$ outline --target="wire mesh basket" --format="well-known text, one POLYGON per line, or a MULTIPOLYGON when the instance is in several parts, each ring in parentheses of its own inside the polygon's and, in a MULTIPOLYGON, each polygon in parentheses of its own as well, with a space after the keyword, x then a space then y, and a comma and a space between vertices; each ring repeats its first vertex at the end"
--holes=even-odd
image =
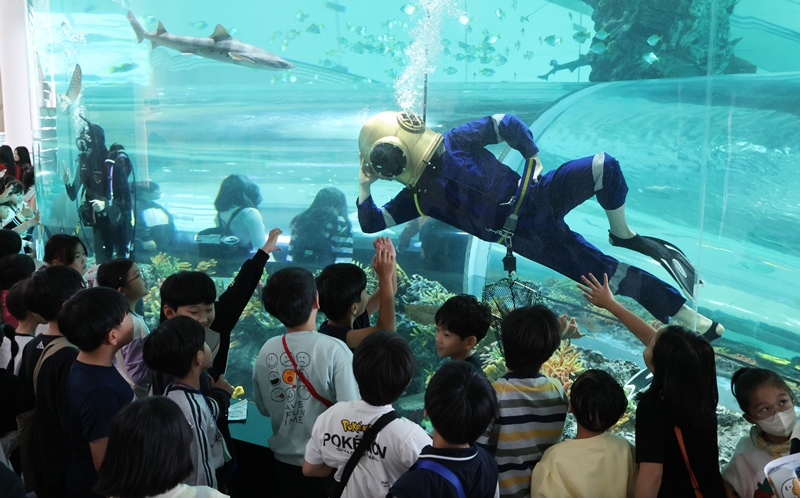
POLYGON ((532 282, 508 278, 504 278, 494 283, 485 285, 482 292, 482 301, 489 306, 492 316, 492 327, 495 333, 500 351, 504 354, 501 337, 501 321, 514 309, 543 303, 543 299, 539 284, 532 282))

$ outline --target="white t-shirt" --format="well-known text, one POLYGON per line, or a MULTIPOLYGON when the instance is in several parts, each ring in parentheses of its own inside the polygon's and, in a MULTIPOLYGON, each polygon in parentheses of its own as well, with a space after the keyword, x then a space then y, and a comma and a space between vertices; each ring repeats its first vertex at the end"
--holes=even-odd
MULTIPOLYGON (((240 241, 239 245, 245 247, 251 244, 253 249, 257 249, 263 246, 267 242, 267 237, 262 216, 259 210, 255 208, 245 208, 235 217, 230 225, 230 230, 240 241)), ((232 215, 239 207, 236 207, 225 211, 219 212, 219 216, 224 223, 227 224, 232 215)))
MULTIPOLYGON (((343 498, 354 498, 372 496, 385 496, 395 481, 415 463, 422 449, 431 443, 431 439, 420 426, 404 418, 399 418, 386 425, 379 433, 371 448, 360 459, 344 490, 343 498)), ((345 466, 365 430, 374 423, 384 414, 392 410, 391 405, 381 406, 372 406, 361 399, 337 404, 318 417, 305 451, 305 461, 311 464, 318 465, 323 463, 332 468, 336 468, 335 479, 340 481, 345 466)))
MULTIPOLYGON (((254 366, 253 387, 255 402, 261 414, 271 417, 273 434, 269 439, 269 446, 278 461, 301 467, 306 447, 316 420, 326 409, 325 405, 313 397, 308 389, 296 374, 282 344, 282 335, 268 340, 261 349, 254 366)), ((352 352, 343 342, 315 331, 285 333, 288 347, 300 369, 318 394, 333 403, 358 399, 360 395, 352 370, 352 352)))
POLYGON ((20 376, 19 375, 22 359, 22 354, 25 346, 29 342, 34 338, 33 336, 23 335, 16 335, 15 340, 19 346, 19 350, 15 358, 14 369, 14 375, 20 376))
MULTIPOLYGON (((732 486, 740 498, 757 498, 756 492, 760 486, 764 489, 771 489, 764 473, 764 467, 770 462, 775 459, 770 452, 755 445, 750 434, 741 438, 730 461, 722 471, 722 478, 732 486)), ((787 456, 788 452, 781 454, 781 456, 787 456)))
POLYGON ((178 486, 164 493, 152 496, 148 498, 227 498, 230 497, 212 488, 205 486, 188 486, 184 484, 179 484, 178 486))

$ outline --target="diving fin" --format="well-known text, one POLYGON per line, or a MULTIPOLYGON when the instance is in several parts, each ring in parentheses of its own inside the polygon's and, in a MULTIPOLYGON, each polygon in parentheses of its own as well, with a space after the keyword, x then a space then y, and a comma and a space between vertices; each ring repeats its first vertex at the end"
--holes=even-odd
POLYGON ((637 373, 630 379, 625 384, 623 387, 628 400, 632 400, 636 394, 651 384, 653 377, 653 375, 646 367, 637 373))
MULTIPOLYGON (((668 242, 654 237, 636 235, 632 238, 624 239, 618 237, 609 232, 609 240, 612 245, 629 249, 646 255, 659 262, 678 284, 690 300, 694 300, 694 287, 696 272, 694 266, 680 249, 668 242)), ((703 280, 699 277, 697 285, 703 285, 703 280)))

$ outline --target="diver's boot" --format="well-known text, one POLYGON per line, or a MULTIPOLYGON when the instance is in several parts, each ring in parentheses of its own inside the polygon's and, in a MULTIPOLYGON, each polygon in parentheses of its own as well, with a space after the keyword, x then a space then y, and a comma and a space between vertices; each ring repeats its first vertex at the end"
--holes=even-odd
MULTIPOLYGON (((609 231, 609 240, 612 245, 629 249, 646 255, 658 262, 672 277, 679 285, 690 300, 694 300, 693 290, 695 281, 696 270, 682 251, 672 244, 663 240, 652 237, 637 235, 631 238, 623 239, 616 236, 609 231)), ((702 278, 697 283, 702 284, 702 278)))

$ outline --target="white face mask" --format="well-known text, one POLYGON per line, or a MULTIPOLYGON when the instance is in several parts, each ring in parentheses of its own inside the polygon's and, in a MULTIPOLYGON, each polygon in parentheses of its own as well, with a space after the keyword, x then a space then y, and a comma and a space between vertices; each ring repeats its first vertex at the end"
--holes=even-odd
POLYGON ((757 424, 765 433, 776 436, 787 437, 791 435, 797 419, 795 411, 792 407, 791 409, 782 412, 778 412, 774 415, 766 419, 756 421, 757 424))

